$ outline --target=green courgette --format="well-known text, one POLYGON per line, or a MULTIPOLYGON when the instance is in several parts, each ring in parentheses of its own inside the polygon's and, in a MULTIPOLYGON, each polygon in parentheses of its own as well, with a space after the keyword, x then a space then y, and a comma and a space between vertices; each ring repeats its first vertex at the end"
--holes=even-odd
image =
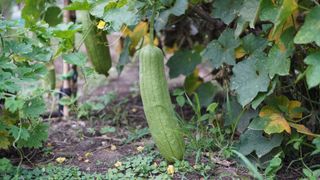
POLYGON ((105 75, 106 77, 109 75, 108 72, 111 67, 112 63, 109 49, 108 45, 108 41, 106 37, 106 33, 103 31, 98 29, 94 19, 88 12, 89 11, 78 11, 77 14, 77 19, 81 21, 83 34, 85 37, 84 43, 86 47, 87 51, 88 54, 94 68, 97 73, 105 75))
POLYGON ((146 116, 150 132, 155 143, 160 153, 167 161, 172 162, 176 160, 181 160, 184 154, 185 148, 183 137, 178 122, 170 97, 167 82, 165 77, 164 64, 164 59, 162 51, 157 47, 153 45, 147 45, 140 50, 139 58, 140 62, 140 68, 139 72, 140 76, 140 88, 144 111, 146 116))

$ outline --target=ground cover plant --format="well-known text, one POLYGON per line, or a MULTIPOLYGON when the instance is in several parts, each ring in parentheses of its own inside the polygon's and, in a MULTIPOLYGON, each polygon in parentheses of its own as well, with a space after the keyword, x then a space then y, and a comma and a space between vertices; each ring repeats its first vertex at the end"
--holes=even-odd
POLYGON ((320 141, 320 32, 320 2, 316 0, 122 0, 24 0, 12 1, 2 0, 0 4, 1 13, 0 34, 0 177, 6 179, 203 179, 318 179, 320 175, 319 163, 320 141))

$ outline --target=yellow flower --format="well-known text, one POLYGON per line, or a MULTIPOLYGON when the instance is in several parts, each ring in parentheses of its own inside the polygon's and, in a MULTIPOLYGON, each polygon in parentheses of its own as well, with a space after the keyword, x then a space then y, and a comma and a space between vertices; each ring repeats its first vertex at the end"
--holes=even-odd
POLYGON ((118 161, 114 164, 115 167, 119 167, 122 166, 122 162, 118 161))
POLYGON ((56 157, 56 162, 60 163, 61 164, 67 159, 64 157, 58 157, 57 159, 56 157))
POLYGON ((142 152, 144 149, 144 147, 142 146, 138 146, 137 149, 138 152, 142 152))
POLYGON ((102 20, 100 20, 97 26, 98 29, 104 29, 104 28, 106 24, 106 22, 102 20))
POLYGON ((175 171, 174 166, 173 165, 169 165, 167 169, 167 173, 172 176, 173 176, 173 175, 175 171))

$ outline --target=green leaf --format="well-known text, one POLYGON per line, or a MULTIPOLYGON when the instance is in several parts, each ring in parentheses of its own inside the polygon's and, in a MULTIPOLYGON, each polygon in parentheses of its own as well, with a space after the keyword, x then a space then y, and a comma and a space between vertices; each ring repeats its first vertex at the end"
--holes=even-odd
POLYGON ((21 130, 19 127, 15 126, 11 126, 9 130, 9 131, 14 138, 18 140, 19 139, 28 140, 29 136, 30 137, 29 133, 27 129, 23 127, 21 127, 21 130))
POLYGON ((90 10, 90 4, 86 1, 81 1, 83 2, 79 1, 76 1, 72 3, 65 7, 64 6, 64 10, 90 10))
POLYGON ((9 49, 5 51, 11 52, 18 55, 24 55, 32 52, 33 48, 32 50, 32 45, 29 43, 20 42, 16 41, 5 41, 5 48, 9 49))
POLYGON ((62 55, 62 57, 65 61, 66 62, 70 64, 73 64, 81 67, 84 66, 87 60, 87 58, 85 54, 80 52, 74 52, 76 53, 71 53, 62 55))
POLYGON ((110 9, 109 11, 105 12, 102 18, 104 21, 110 23, 112 30, 117 32, 120 31, 123 25, 131 26, 136 25, 139 21, 139 19, 138 10, 134 9, 129 9, 129 7, 127 5, 120 8, 118 8, 110 9))
POLYGON ((263 118, 259 117, 255 117, 257 118, 254 118, 251 122, 248 127, 248 129, 255 130, 264 130, 267 126, 269 124, 270 120, 269 118, 261 117, 263 118))
POLYGON ((272 79, 275 75, 286 76, 284 75, 289 75, 290 65, 291 64, 290 60, 287 56, 286 52, 281 51, 276 45, 274 45, 269 52, 267 59, 267 61, 266 66, 269 72, 269 77, 272 79))
POLYGON ((314 42, 319 46, 320 46, 320 38, 319 34, 320 30, 320 23, 319 19, 320 15, 320 7, 318 6, 316 7, 314 7, 307 16, 305 22, 294 38, 294 42, 297 44, 305 44, 309 43, 314 42))
POLYGON ((281 169, 282 165, 282 159, 280 157, 281 153, 278 153, 277 155, 272 158, 267 167, 265 170, 265 175, 269 178, 273 179, 278 171, 281 169))
POLYGON ((189 75, 193 72, 197 65, 201 63, 201 57, 199 53, 190 51, 191 50, 180 50, 177 52, 168 60, 167 65, 169 68, 169 72, 170 78, 174 78, 177 77, 181 74, 185 75, 185 76, 189 75))
POLYGON ((249 34, 241 39, 242 41, 242 45, 246 53, 251 54, 255 53, 255 52, 259 53, 263 51, 267 46, 268 45, 268 41, 266 39, 259 36, 256 36, 252 34, 249 34))
POLYGON ((47 140, 48 136, 48 128, 49 128, 48 124, 43 123, 40 123, 36 124, 32 127, 29 129, 29 133, 30 137, 27 140, 21 139, 18 141, 18 146, 19 148, 23 147, 36 148, 42 147, 42 143, 46 140, 47 140))
POLYGON ((238 14, 242 6, 242 0, 215 0, 213 4, 213 8, 211 16, 212 15, 214 18, 218 18, 228 25, 229 24, 233 21, 238 14))
POLYGON ((22 99, 17 99, 14 97, 9 97, 11 98, 6 98, 5 101, 5 108, 11 112, 13 113, 20 109, 22 109, 22 108, 24 104, 24 100, 22 99))
POLYGON ((27 118, 38 118, 45 110, 45 103, 43 99, 39 97, 38 98, 34 98, 30 100, 25 101, 23 108, 22 107, 23 116, 27 118))
POLYGON ((272 80, 269 88, 268 92, 259 92, 255 99, 253 100, 251 104, 253 109, 255 109, 264 101, 267 96, 271 95, 274 91, 277 83, 277 79, 276 78, 272 80))
POLYGON ((49 48, 39 47, 33 47, 32 52, 29 53, 23 56, 29 59, 34 61, 47 62, 51 60, 52 56, 52 52, 49 48))
POLYGON ((273 3, 273 1, 269 0, 261 0, 260 11, 260 17, 259 15, 260 20, 265 21, 270 21, 274 23, 277 17, 277 14, 279 6, 278 5, 273 3))
POLYGON ((177 96, 176 99, 177 102, 180 107, 184 106, 184 105, 186 101, 184 97, 185 96, 177 96))
POLYGON ((44 18, 45 22, 47 22, 50 26, 54 26, 62 22, 63 18, 63 14, 61 10, 58 6, 52 6, 47 8, 45 14, 44 13, 44 18))
POLYGON ((259 92, 267 92, 270 81, 267 71, 264 68, 264 62, 265 64, 264 56, 260 54, 260 56, 256 55, 255 56, 251 56, 245 60, 239 63, 234 66, 233 71, 234 74, 231 79, 231 89, 236 91, 238 98, 239 103, 243 106, 247 105, 249 103, 256 97, 259 92))
POLYGON ((220 36, 218 40, 214 40, 209 43, 206 48, 201 53, 203 58, 209 60, 214 68, 218 68, 224 63, 231 65, 235 65, 235 49, 240 45, 240 41, 234 37, 234 31, 230 29, 226 29, 220 36))
POLYGON ((210 82, 206 82, 206 83, 201 84, 197 90, 195 91, 197 92, 200 103, 200 104, 202 107, 206 107, 210 104, 212 103, 214 97, 221 89, 221 88, 218 84, 214 84, 210 82))
POLYGON ((165 25, 166 25, 170 15, 180 16, 180 15, 184 14, 188 7, 188 1, 186 0, 176 0, 174 5, 170 8, 160 13, 159 17, 156 19, 155 26, 155 30, 158 32, 163 29, 164 29, 165 25))
MULTIPOLYGON (((5 174, 9 172, 10 172, 10 171, 13 167, 13 165, 12 165, 10 160, 6 158, 1 158, 0 161, 0 173, 4 173, 5 174)), ((1 149, 1 144, 0 147, 1 149)))
POLYGON ((306 77, 307 83, 309 88, 312 88, 319 85, 320 83, 320 52, 316 52, 316 53, 311 54, 306 57, 304 61, 308 66, 306 70, 306 77))
POLYGON ((25 3, 23 10, 22 8, 21 15, 24 20, 25 18, 26 24, 26 26, 29 27, 35 24, 39 19, 43 10, 45 9, 45 4, 46 0, 25 0, 24 5, 25 3))
POLYGON ((119 60, 117 66, 117 70, 120 75, 122 71, 124 67, 124 66, 130 62, 130 54, 129 49, 131 44, 131 40, 130 37, 126 37, 124 41, 124 46, 120 55, 119 60))
POLYGON ((211 103, 207 108, 206 110, 211 113, 215 113, 217 106, 218 108, 218 103, 211 103))
POLYGON ((271 137, 272 138, 267 138, 263 136, 263 131, 247 130, 245 133, 240 136, 239 151, 240 152, 245 155, 248 155, 254 151, 259 158, 265 155, 270 152, 273 148, 280 146, 283 139, 282 135, 280 134, 276 134, 271 137))
POLYGON ((274 27, 272 33, 272 35, 275 35, 275 33, 282 29, 283 26, 287 20, 298 7, 298 3, 297 5, 296 0, 283 0, 283 2, 277 14, 275 21, 274 27))
POLYGON ((237 21, 237 27, 235 31, 235 36, 238 37, 249 24, 250 28, 254 28, 255 22, 257 18, 257 17, 260 7, 261 0, 244 0, 239 13, 240 16, 237 21))

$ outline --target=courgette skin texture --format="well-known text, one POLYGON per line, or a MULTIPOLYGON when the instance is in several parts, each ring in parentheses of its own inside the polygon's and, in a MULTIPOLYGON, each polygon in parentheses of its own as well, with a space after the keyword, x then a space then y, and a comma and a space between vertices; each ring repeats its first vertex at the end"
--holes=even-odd
POLYGON ((88 54, 94 68, 97 73, 104 75, 108 78, 108 72, 112 65, 112 62, 109 49, 107 45, 108 45, 108 41, 106 37, 106 33, 104 31, 97 29, 96 25, 91 19, 91 17, 88 11, 78 11, 77 14, 77 18, 81 21, 83 28, 82 27, 83 35, 86 35, 84 42, 88 54))
POLYGON ((176 160, 182 160, 185 150, 185 146, 181 130, 179 126, 177 117, 176 117, 170 97, 167 82, 165 76, 163 56, 162 52, 159 48, 152 45, 148 45, 140 50, 139 58, 140 62, 140 68, 139 72, 140 78, 140 89, 143 106, 144 110, 152 137, 160 153, 167 161, 172 162, 176 160))

